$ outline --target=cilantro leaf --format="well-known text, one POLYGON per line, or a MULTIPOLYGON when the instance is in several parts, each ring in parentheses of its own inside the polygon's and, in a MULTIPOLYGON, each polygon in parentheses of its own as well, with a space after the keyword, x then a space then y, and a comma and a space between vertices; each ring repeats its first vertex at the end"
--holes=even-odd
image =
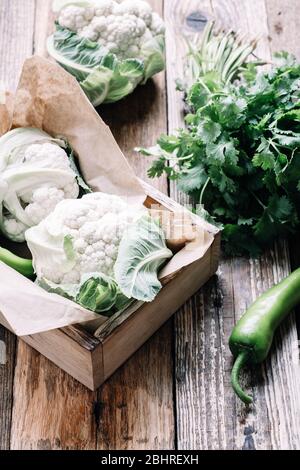
POLYGON ((208 176, 202 164, 198 164, 198 165, 182 171, 182 172, 178 180, 178 189, 188 194, 198 189, 201 189, 204 184, 206 183, 208 176))
POLYGON ((197 136, 206 144, 215 142, 221 133, 222 127, 221 129, 221 125, 211 120, 205 120, 201 122, 200 122, 197 128, 197 136))
POLYGON ((150 178, 159 177, 163 174, 167 166, 167 163, 164 157, 162 157, 154 161, 151 167, 148 171, 148 175, 150 178))
POLYGON ((207 144, 206 150, 207 152, 207 157, 213 161, 217 164, 225 163, 225 159, 229 163, 233 165, 237 165, 238 158, 237 155, 237 151, 232 140, 225 142, 222 141, 215 143, 212 142, 207 144))
POLYGON ((157 142, 158 145, 163 151, 171 153, 177 149, 180 143, 180 142, 179 138, 175 136, 161 135, 157 142))
POLYGON ((275 165, 275 158, 274 154, 270 151, 263 151, 265 152, 257 153, 255 154, 252 159, 253 164, 257 167, 261 167, 264 170, 270 170, 274 169, 275 165))

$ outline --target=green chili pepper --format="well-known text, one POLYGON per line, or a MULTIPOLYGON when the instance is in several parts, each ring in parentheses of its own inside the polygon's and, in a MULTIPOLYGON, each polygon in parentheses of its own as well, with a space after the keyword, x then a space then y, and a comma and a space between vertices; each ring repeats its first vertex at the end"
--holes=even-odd
POLYGON ((245 403, 252 403, 252 397, 248 396, 242 389, 239 383, 239 374, 242 367, 247 363, 257 364, 263 361, 267 356, 272 343, 275 330, 286 316, 296 305, 300 303, 300 267, 286 278, 260 296, 250 307, 238 322, 233 330, 229 340, 229 346, 232 353, 236 359, 232 370, 231 379, 232 387, 241 400, 245 403))
POLYGON ((15 255, 11 252, 8 250, 1 247, 0 248, 0 260, 21 274, 29 278, 33 278, 34 276, 34 272, 32 262, 31 260, 22 258, 15 255))

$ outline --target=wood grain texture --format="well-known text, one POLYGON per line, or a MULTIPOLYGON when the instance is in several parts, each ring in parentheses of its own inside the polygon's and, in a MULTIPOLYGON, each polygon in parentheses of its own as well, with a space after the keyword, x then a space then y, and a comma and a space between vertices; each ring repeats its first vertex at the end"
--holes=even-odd
MULTIPOLYGON (((172 324, 168 323, 116 374, 110 379, 98 393, 90 392, 69 376, 24 344, 20 343, 17 356, 12 433, 12 448, 82 449, 99 448, 115 449, 156 448, 174 448, 174 426, 172 384, 172 324), (145 406, 150 420, 145 419, 145 406), (146 373, 136 373, 142 370, 146 373)), ((109 123, 120 146, 135 167, 139 176, 146 177, 147 161, 134 154, 133 149, 137 144, 150 145, 158 132, 166 132, 166 100, 164 90, 164 76, 162 74, 122 102, 111 106, 104 106, 99 109, 100 115, 109 123)), ((35 52, 42 55, 46 54, 45 45, 45 38, 53 28, 53 16, 50 12, 51 0, 37 0, 36 7, 34 46, 35 52)), ((167 192, 167 183, 162 178, 157 184, 160 190, 167 192)), ((161 1, 156 0, 152 2, 157 11, 161 11, 161 1)))
POLYGON ((46 44, 47 39, 53 32, 55 28, 54 22, 55 20, 55 15, 52 11, 51 6, 54 0, 36 0, 35 22, 34 37, 34 54, 46 57, 48 57, 47 49, 46 44))
POLYGON ((113 449, 123 450, 138 449, 174 449, 174 415, 172 385, 172 362, 170 352, 172 348, 172 338, 171 323, 168 323, 157 333, 122 367, 108 381, 99 391, 97 404, 98 420, 97 448, 106 450, 113 449))
MULTIPOLYGON (((167 122, 166 111, 167 105, 165 81, 165 77, 163 71, 150 80, 144 85, 138 87, 133 93, 122 100, 112 105, 102 105, 99 109, 99 113, 104 120, 110 127, 118 143, 139 177, 146 181, 150 181, 150 183, 162 192, 167 193, 168 189, 168 184, 166 178, 161 178, 154 181, 149 179, 147 175, 147 171, 150 165, 151 157, 142 156, 134 150, 136 146, 150 146, 158 134, 165 133, 167 129, 167 122)), ((162 0, 148 0, 154 10, 162 15, 162 0)))
MULTIPOLYGON (((23 449, 94 448, 96 440, 95 435, 94 404, 96 396, 46 359, 24 343, 20 342, 17 349, 14 388, 14 404, 12 416, 11 449, 23 449)), ((13 15, 9 22, 10 28, 17 29, 20 35, 24 38, 24 32, 31 31, 30 48, 24 49, 24 40, 17 35, 6 32, 6 37, 10 42, 11 57, 18 50, 18 64, 14 65, 14 70, 8 74, 7 80, 11 80, 13 74, 17 80, 19 73, 19 64, 34 51, 39 52, 43 51, 44 41, 41 31, 47 31, 50 19, 49 10, 50 2, 42 0, 21 2, 17 0, 7 2, 14 7, 13 15)), ((12 62, 6 57, 6 61, 12 68, 12 62)))
POLYGON ((14 387, 14 402, 11 435, 11 449, 48 449, 95 449, 96 436, 95 411, 95 393, 90 391, 38 353, 21 341, 18 346, 18 351, 14 387))
POLYGON ((15 336, 3 327, 1 325, 0 330, 0 450, 5 450, 10 448, 10 437, 11 417, 13 401, 13 383, 15 360, 16 340, 15 336))
POLYGON ((299 37, 300 25, 299 2, 294 0, 266 0, 266 6, 269 29, 271 51, 276 51, 287 50, 299 59, 300 55, 299 37))
MULTIPOLYGON (((26 3, 15 0, 1 0, 0 5, 0 58, 1 64, 0 71, 0 87, 11 91, 15 88, 24 56, 32 54, 32 42, 34 27, 33 23, 34 13, 34 0, 27 0, 26 3), (14 37, 14 41, 11 41, 11 37, 14 37)), ((13 382, 15 361, 16 345, 16 339, 9 331, 0 326, 0 450, 7 449, 10 447, 10 435, 11 419, 13 399, 13 382)))
POLYGON ((17 84, 24 58, 31 55, 33 50, 34 19, 35 13, 35 0, 28 0, 21 2, 17 0, 1 0, 0 5, 0 55, 1 59, 0 76, 0 82, 4 85, 6 89, 14 90, 17 84))
POLYGON ((102 350, 101 346, 97 340, 90 336, 93 341, 86 341, 83 347, 80 336, 76 333, 76 339, 72 338, 61 329, 57 329, 22 337, 23 341, 47 358, 56 365, 86 386, 91 390, 95 390, 94 381, 95 373, 103 381, 102 350), (98 361, 98 369, 94 370, 92 358, 93 354, 98 361), (97 352, 96 344, 99 348, 97 352), (93 342, 94 346, 90 345, 93 342))
MULTIPOLYGON (((230 384, 230 374, 232 359, 227 344, 230 333, 235 322, 258 295, 290 272, 289 257, 286 244, 281 243, 258 260, 250 260, 243 258, 223 259, 217 276, 212 280, 178 312, 175 322, 175 379, 178 449, 296 449, 300 443, 299 423, 300 411, 297 396, 300 375, 295 320, 292 314, 276 336, 274 347, 268 361, 247 375, 244 384, 247 388, 251 387, 255 398, 255 405, 247 410, 234 396, 230 384)), ((179 105, 181 97, 174 90, 174 79, 182 76, 183 64, 182 58, 185 49, 181 31, 188 35, 201 34, 205 19, 216 18, 219 25, 260 36, 257 54, 264 59, 270 59, 271 53, 268 18, 267 13, 272 18, 275 10, 273 1, 222 0, 177 2, 173 0, 165 0, 165 16, 167 20, 167 47, 168 121, 170 131, 182 125, 183 104, 179 105)), ((285 38, 284 48, 288 48, 290 37, 288 31, 293 20, 292 16, 286 17, 282 5, 282 21, 285 38)), ((188 201, 187 197, 178 193, 175 186, 171 185, 171 196, 182 202, 188 201)), ((295 21, 290 31, 296 30, 295 21)))
MULTIPOLYGON (((15 353, 15 339, 5 330, 0 328, 0 347, 5 342, 7 362, 0 365, 0 447, 19 449, 172 449, 176 446, 180 449, 288 449, 299 448, 299 361, 294 315, 290 316, 278 333, 269 359, 262 366, 245 374, 244 385, 255 395, 255 406, 247 410, 233 395, 229 381, 232 359, 227 347, 227 340, 235 321, 259 293, 290 272, 287 244, 280 243, 258 260, 238 259, 223 259, 218 275, 185 304, 176 317, 175 328, 175 386, 177 423, 175 431, 172 358, 173 338, 172 321, 156 333, 96 394, 89 391, 22 342, 15 353), (12 389, 15 357, 14 397, 12 402, 12 389)), ((161 132, 174 129, 182 125, 182 100, 174 85, 175 79, 182 74, 182 60, 185 50, 182 34, 192 35, 201 33, 206 18, 217 17, 223 25, 262 36, 257 54, 269 59, 271 50, 287 48, 300 57, 299 44, 296 40, 299 26, 295 0, 164 0, 167 29, 167 51, 168 57, 167 88, 162 74, 121 102, 111 106, 102 106, 99 111, 112 129, 117 140, 141 177, 146 178, 147 160, 136 155, 132 149, 137 145, 151 145, 161 132)), ((12 89, 16 84, 23 59, 34 52, 45 55, 45 39, 53 27, 50 0, 0 0, 0 79, 12 89)), ((188 201, 171 185, 171 196, 182 202, 188 201)), ((156 182, 160 190, 167 192, 167 182, 163 179, 156 182)), ((161 12, 163 0, 152 0, 156 10, 161 12)))
MULTIPOLYGON (((174 430, 172 366, 172 321, 170 321, 145 344, 99 391, 98 397, 99 415, 98 442, 96 446, 100 449, 174 449, 174 430)), ((123 100, 111 106, 101 106, 99 111, 103 119, 109 124, 116 139, 138 175, 143 179, 147 179, 147 169, 149 165, 149 160, 136 154, 133 149, 138 145, 151 145, 159 133, 167 131, 166 113, 165 76, 161 73, 145 85, 138 88, 134 93, 123 100)), ((167 183, 165 179, 161 179, 155 182, 151 181, 163 192, 167 192, 167 183)), ((162 12, 162 0, 152 0, 150 3, 157 12, 162 12)))

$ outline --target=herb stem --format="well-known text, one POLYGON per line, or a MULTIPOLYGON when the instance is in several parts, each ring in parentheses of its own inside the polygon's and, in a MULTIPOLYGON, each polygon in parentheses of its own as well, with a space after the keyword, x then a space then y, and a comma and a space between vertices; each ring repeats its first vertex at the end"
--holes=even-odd
POLYGON ((201 78, 198 78, 198 81, 202 86, 208 93, 210 95, 212 94, 211 90, 208 88, 201 78))
POLYGON ((175 162, 183 161, 191 159, 193 155, 191 153, 190 155, 179 157, 171 157, 170 155, 165 158, 170 161, 175 162))
POLYGON ((201 191, 199 200, 199 204, 202 205, 202 202, 205 190, 206 190, 207 186, 211 179, 212 178, 208 177, 204 185, 203 186, 201 191))
POLYGON ((252 195, 256 200, 263 208, 264 210, 268 207, 264 205, 262 201, 258 198, 254 192, 250 191, 250 192, 252 195))
POLYGON ((274 148, 277 153, 280 154, 280 152, 277 147, 275 143, 274 143, 272 139, 269 139, 268 141, 270 145, 274 148))

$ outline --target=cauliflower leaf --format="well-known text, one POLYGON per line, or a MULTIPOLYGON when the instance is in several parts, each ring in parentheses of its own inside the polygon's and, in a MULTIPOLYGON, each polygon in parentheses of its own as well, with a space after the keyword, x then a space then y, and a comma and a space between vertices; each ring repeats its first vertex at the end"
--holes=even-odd
POLYGON ((117 259, 114 268, 115 279, 124 295, 146 302, 152 301, 158 293, 162 287, 157 275, 160 268, 167 259, 172 257, 172 252, 167 248, 163 231, 157 222, 149 216, 144 216, 130 226, 120 242, 117 259))

